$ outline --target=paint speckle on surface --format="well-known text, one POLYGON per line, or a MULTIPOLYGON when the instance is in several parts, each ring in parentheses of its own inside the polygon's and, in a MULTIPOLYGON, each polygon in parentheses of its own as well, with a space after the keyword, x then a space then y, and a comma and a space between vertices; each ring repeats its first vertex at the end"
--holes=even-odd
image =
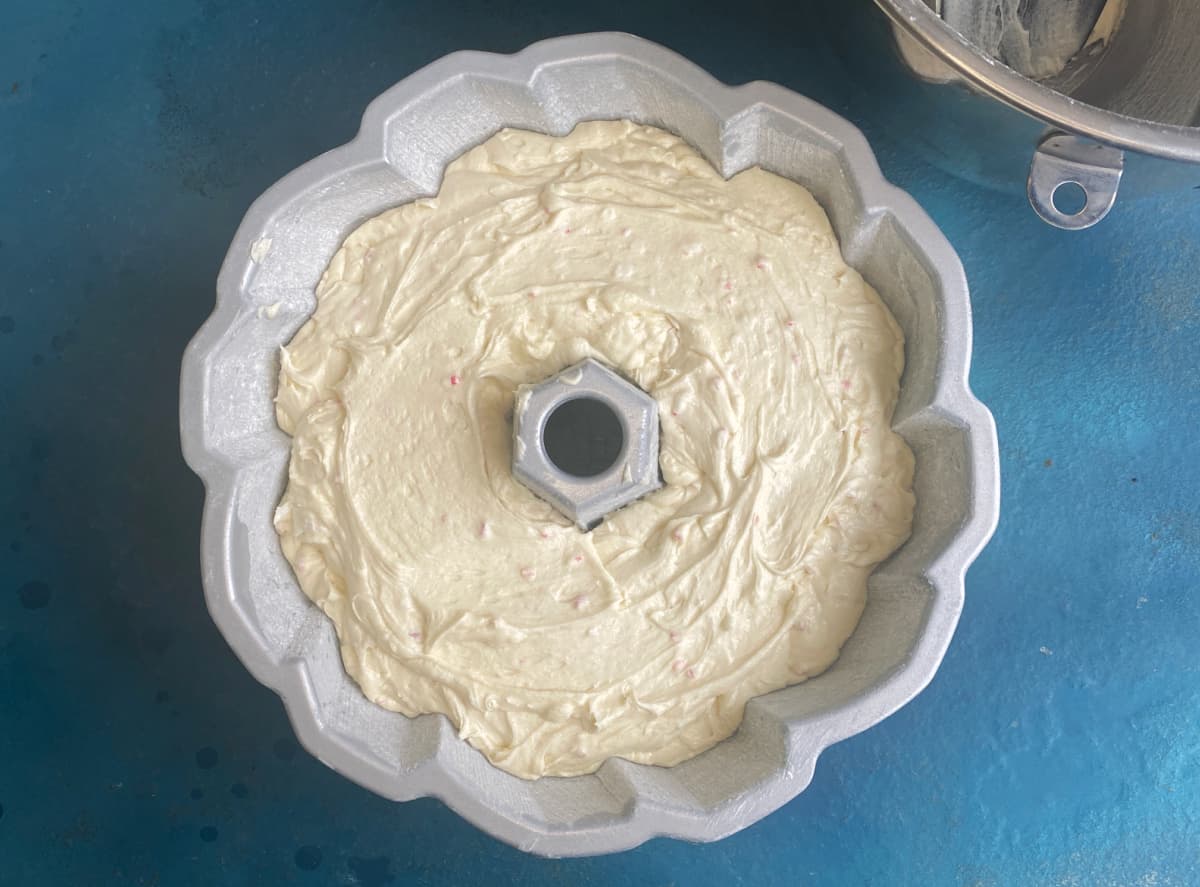
POLYGON ((272 748, 273 753, 276 758, 284 762, 290 762, 295 759, 298 749, 297 744, 289 738, 285 737, 281 737, 274 742, 272 748))
POLYGON ((60 354, 68 348, 78 342, 78 335, 75 329, 71 328, 51 337, 51 349, 56 353, 60 354))
POLYGON ((199 831, 199 836, 202 841, 209 843, 216 841, 219 834, 217 828, 210 826, 204 826, 199 831))
POLYGON ((381 887, 396 880, 390 870, 391 860, 387 857, 381 857, 366 858, 348 857, 347 862, 350 872, 356 883, 362 887, 381 887))
POLYGON ((322 861, 322 853, 320 849, 311 845, 304 845, 297 849, 294 855, 294 861, 296 866, 302 870, 307 871, 314 871, 319 867, 322 861))
POLYGON ((174 640, 172 633, 167 629, 157 626, 151 626, 143 630, 140 635, 140 642, 143 649, 157 656, 161 656, 165 654, 172 644, 174 640))
POLYGON ((1046 646, 1042 646, 1038 649, 1040 653, 1045 656, 1052 656, 1054 651, 1046 646))
POLYGON ((195 761, 197 766, 201 769, 212 769, 218 764, 219 760, 218 752, 213 747, 203 747, 195 753, 195 761))
POLYGON ((1048 458, 1043 461, 1043 467, 1048 468, 1053 467, 1053 459, 1048 458))
POLYGON ((28 610, 39 610, 47 607, 51 601, 52 593, 49 585, 41 581, 34 580, 25 583, 18 588, 18 597, 22 607, 28 610))

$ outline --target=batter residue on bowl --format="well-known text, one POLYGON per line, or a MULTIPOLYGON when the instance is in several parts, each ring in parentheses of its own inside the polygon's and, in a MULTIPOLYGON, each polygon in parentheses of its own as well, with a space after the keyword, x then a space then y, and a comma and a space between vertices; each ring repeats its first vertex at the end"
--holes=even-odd
POLYGON ((303 590, 334 620, 346 669, 373 702, 408 715, 442 711, 494 764, 521 777, 587 774, 611 756, 669 766, 699 753, 735 731, 748 698, 812 677, 830 665, 862 614, 868 573, 908 537, 913 511, 911 451, 890 426, 903 364, 903 335, 878 296, 843 259, 825 214, 805 188, 755 167, 725 180, 687 144, 667 132, 626 122, 592 122, 561 138, 507 129, 448 166, 439 195, 384 212, 349 235, 319 284, 317 310, 283 351, 277 406, 278 424, 294 437, 288 486, 274 523, 303 590), (659 401, 663 488, 583 534, 510 474, 513 392, 590 355, 622 371, 659 401))

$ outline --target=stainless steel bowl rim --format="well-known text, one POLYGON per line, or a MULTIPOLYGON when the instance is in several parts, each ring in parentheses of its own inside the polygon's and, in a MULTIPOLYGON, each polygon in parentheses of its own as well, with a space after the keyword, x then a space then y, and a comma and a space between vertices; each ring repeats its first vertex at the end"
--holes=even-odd
POLYGON ((1051 126, 1120 148, 1166 159, 1200 164, 1200 128, 1156 123, 1116 113, 1079 101, 1027 78, 1001 63, 991 59, 952 28, 921 0, 875 0, 882 10, 897 24, 941 60, 960 73, 971 85, 1006 104, 1051 126))
MULTIPOLYGON (((451 54, 414 73, 369 104, 356 139, 307 163, 272 186, 250 207, 237 231, 218 276, 216 308, 185 351, 181 375, 181 439, 185 459, 206 485, 201 545, 204 588, 211 615, 237 655, 257 679, 280 694, 301 743, 330 767, 373 791, 398 801, 433 795, 483 830, 524 850, 547 855, 583 855, 618 851, 661 835, 701 841, 714 840, 745 827, 789 801, 810 783, 817 757, 826 747, 874 725, 917 695, 933 677, 950 642, 962 608, 965 571, 995 530, 999 509, 998 447, 993 417, 968 389, 972 321, 962 264, 941 232, 911 197, 885 180, 860 130, 826 108, 780 86, 762 82, 729 87, 671 51, 626 33, 602 33, 547 39, 511 56, 469 51, 451 54), (723 126, 762 106, 818 131, 852 178, 862 208, 853 232, 859 234, 890 218, 927 259, 937 293, 938 358, 926 411, 951 418, 970 434, 962 458, 971 493, 965 517, 920 573, 933 592, 915 642, 901 666, 853 698, 795 721, 781 718, 787 763, 744 791, 708 808, 665 806, 653 796, 638 794, 619 817, 578 821, 568 828, 542 829, 527 818, 496 809, 478 788, 444 765, 441 751, 404 775, 365 755, 344 736, 328 731, 317 710, 317 696, 307 662, 289 655, 274 660, 240 603, 231 568, 233 528, 239 504, 239 489, 257 463, 242 466, 210 440, 206 414, 212 406, 212 371, 217 347, 253 313, 241 298, 254 272, 254 254, 275 216, 301 195, 348 170, 379 163, 388 121, 428 93, 468 74, 528 86, 543 67, 626 61, 688 91, 723 126)), ((600 106, 579 120, 609 117, 600 106)))

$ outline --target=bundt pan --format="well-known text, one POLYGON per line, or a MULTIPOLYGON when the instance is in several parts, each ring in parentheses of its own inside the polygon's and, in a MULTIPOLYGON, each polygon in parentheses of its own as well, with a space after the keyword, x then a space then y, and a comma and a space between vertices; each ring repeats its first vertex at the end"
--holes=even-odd
POLYGON ((785 88, 763 82, 727 87, 673 52, 627 34, 594 34, 547 40, 511 56, 462 51, 441 59, 394 86, 368 106, 356 139, 298 168, 262 195, 244 216, 218 276, 216 309, 185 351, 181 383, 181 431, 185 457, 207 486, 200 554, 208 608, 228 642, 254 676, 281 695, 302 745, 327 765, 380 795, 399 801, 434 795, 481 829, 528 852, 556 856, 599 854, 629 848, 658 835, 706 842, 730 835, 781 806, 808 786, 820 751, 879 722, 915 696, 932 678, 950 641, 963 604, 965 570, 992 534, 998 515, 997 442, 993 419, 968 389, 971 325, 968 292, 960 261, 942 234, 911 198, 884 180, 862 133, 840 117, 785 88), (291 439, 276 427, 273 405, 280 350, 314 309, 317 280, 345 236, 379 211, 437 192, 445 165, 505 126, 565 136, 580 120, 621 118, 657 125, 684 137, 727 177, 755 164, 804 184, 826 209, 847 260, 877 289, 905 332, 907 362, 893 425, 916 453, 916 511, 912 538, 871 576, 864 616, 834 665, 820 676, 750 701, 738 732, 697 757, 667 769, 610 758, 594 775, 525 781, 496 768, 462 740, 442 714, 408 718, 370 703, 343 670, 333 625, 302 593, 279 547, 271 516, 284 488, 291 439))

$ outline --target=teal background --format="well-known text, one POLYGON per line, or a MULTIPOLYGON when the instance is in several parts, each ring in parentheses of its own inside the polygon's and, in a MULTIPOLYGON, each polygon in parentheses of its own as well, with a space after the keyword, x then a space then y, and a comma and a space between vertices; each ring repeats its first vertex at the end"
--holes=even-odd
POLYGON ((1147 200, 1122 200, 1103 224, 1084 233, 1057 232, 1035 219, 1017 185, 1026 158, 1014 157, 1014 182, 972 183, 969 157, 938 140, 937 118, 953 97, 912 83, 882 47, 880 18, 867 2, 640 3, 636 8, 547 2, 293 2, 0 0, 0 885, 494 885, 1200 885, 1200 443, 1200 191, 1188 188, 1147 200), (215 273, 240 218, 254 197, 297 164, 352 137, 368 100, 421 65, 460 47, 510 52, 546 35, 603 29, 629 30, 677 49, 724 80, 774 79, 829 106, 864 128, 887 176, 917 197, 961 254, 973 291, 976 344, 972 383, 1000 426, 1003 508, 998 534, 968 575, 966 612, 943 666, 928 690, 888 721, 822 755, 811 788, 781 810, 726 841, 700 847, 663 839, 609 858, 556 861, 525 856, 471 828, 435 800, 393 805, 349 783, 298 749, 278 699, 247 676, 204 611, 197 560, 202 486, 181 461, 177 435, 177 379, 182 348, 213 306, 215 273))

